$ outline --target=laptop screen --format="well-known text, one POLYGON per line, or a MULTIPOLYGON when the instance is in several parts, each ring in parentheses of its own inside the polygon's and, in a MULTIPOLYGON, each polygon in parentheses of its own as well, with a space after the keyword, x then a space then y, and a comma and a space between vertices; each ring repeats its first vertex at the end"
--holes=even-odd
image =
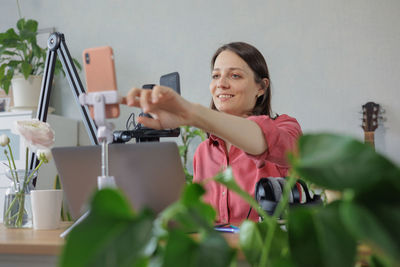
MULTIPOLYGON (((131 203, 134 210, 138 210, 147 207, 158 213, 178 199, 185 183, 185 178, 180 157, 176 143, 170 142, 147 142, 149 143, 126 144, 110 144, 108 148, 109 153, 108 157, 109 163, 109 175, 115 177, 116 184, 125 194, 131 203)), ((97 189, 97 177, 101 175, 101 146, 84 146, 80 147, 58 147, 51 149, 61 181, 71 215, 75 219, 79 218, 87 209, 92 195, 97 189)))

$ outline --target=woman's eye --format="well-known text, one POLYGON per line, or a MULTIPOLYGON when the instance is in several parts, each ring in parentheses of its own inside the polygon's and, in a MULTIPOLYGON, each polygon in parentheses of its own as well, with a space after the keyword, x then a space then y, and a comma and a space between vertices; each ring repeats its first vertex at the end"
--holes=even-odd
POLYGON ((240 75, 236 74, 232 74, 232 78, 236 78, 235 79, 242 77, 240 75))
POLYGON ((219 76, 219 74, 213 74, 212 77, 212 79, 217 79, 219 76))

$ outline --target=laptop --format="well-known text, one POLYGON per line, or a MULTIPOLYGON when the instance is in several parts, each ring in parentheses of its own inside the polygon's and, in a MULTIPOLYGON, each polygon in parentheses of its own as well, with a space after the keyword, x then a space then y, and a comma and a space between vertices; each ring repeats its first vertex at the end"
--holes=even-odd
MULTIPOLYGON (((137 211, 147 207, 158 213, 178 199, 185 183, 185 176, 176 143, 170 142, 147 142, 149 143, 126 144, 112 144, 108 146, 109 175, 115 177, 116 184, 124 193, 132 205, 133 209, 137 211)), ((97 177, 101 175, 101 146, 83 146, 79 147, 53 147, 52 152, 62 185, 71 216, 76 220, 87 211, 90 200, 97 187, 97 177)))

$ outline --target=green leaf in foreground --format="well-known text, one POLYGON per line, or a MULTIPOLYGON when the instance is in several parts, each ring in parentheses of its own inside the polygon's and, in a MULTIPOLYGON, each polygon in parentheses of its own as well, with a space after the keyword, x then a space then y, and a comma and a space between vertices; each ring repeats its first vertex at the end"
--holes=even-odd
MULTIPOLYGON (((392 235, 384 225, 381 218, 377 217, 367 209, 364 207, 355 203, 349 202, 345 202, 340 204, 340 214, 343 221, 354 237, 370 245, 377 246, 390 255, 393 259, 397 258, 399 260, 399 253, 400 249, 399 244, 400 240, 396 240, 396 235, 392 235)), ((397 215, 392 213, 391 216, 395 216, 397 215)))
POLYGON ((152 226, 154 215, 150 212, 145 210, 139 214, 134 215, 127 201, 119 191, 111 189, 105 189, 96 193, 91 204, 92 208, 87 218, 74 228, 67 237, 67 242, 60 258, 60 266, 131 266, 137 261, 142 262, 145 255, 152 252, 148 250, 151 246, 152 236, 152 226))
POLYGON ((180 199, 165 209, 157 220, 157 225, 161 225, 162 227, 166 228, 169 222, 173 221, 173 224, 178 224, 185 233, 191 232, 204 231, 208 231, 212 230, 213 223, 215 219, 216 213, 212 206, 203 202, 201 198, 205 191, 203 187, 199 184, 193 183, 186 185, 180 199))
POLYGON ((293 167, 296 173, 301 177, 326 188, 337 190, 352 189, 356 191, 362 191, 373 186, 382 179, 396 180, 396 185, 400 188, 400 180, 398 179, 400 172, 398 168, 389 160, 375 152, 373 148, 350 137, 331 134, 310 134, 300 137, 298 145, 298 151, 299 157, 292 161, 293 167))
POLYGON ((168 239, 167 245, 165 250, 163 266, 179 267, 194 266, 202 267, 203 266, 224 267, 229 265, 235 257, 235 250, 229 247, 225 239, 217 233, 211 234, 207 234, 203 236, 199 236, 199 240, 195 240, 191 235, 178 230, 171 230, 168 239))
POLYGON ((293 261, 300 267, 318 266, 321 267, 333 267, 342 266, 340 267, 354 266, 356 248, 356 244, 354 239, 346 230, 340 219, 337 207, 333 204, 319 209, 313 208, 294 208, 290 211, 289 218, 289 241, 291 253, 293 261))
POLYGON ((249 263, 253 265, 257 264, 260 260, 263 244, 263 239, 257 226, 255 222, 251 221, 245 221, 241 224, 240 229, 239 243, 241 249, 249 263))

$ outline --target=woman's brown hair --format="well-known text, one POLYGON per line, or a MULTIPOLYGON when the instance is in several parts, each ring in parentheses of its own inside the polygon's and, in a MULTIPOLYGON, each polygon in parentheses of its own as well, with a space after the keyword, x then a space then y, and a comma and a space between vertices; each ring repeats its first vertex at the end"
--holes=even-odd
MULTIPOLYGON (((270 81, 269 73, 267 64, 262 54, 253 46, 249 44, 242 42, 231 42, 233 43, 226 44, 220 47, 214 54, 211 61, 211 69, 213 69, 216 59, 220 53, 227 50, 233 52, 243 59, 253 71, 256 83, 261 85, 265 92, 265 93, 257 98, 256 103, 250 115, 266 115, 271 116, 271 88, 270 86, 271 82, 269 82, 267 87, 263 79, 266 78, 270 81)), ((215 110, 217 110, 212 99, 211 102, 210 107, 215 110)))

